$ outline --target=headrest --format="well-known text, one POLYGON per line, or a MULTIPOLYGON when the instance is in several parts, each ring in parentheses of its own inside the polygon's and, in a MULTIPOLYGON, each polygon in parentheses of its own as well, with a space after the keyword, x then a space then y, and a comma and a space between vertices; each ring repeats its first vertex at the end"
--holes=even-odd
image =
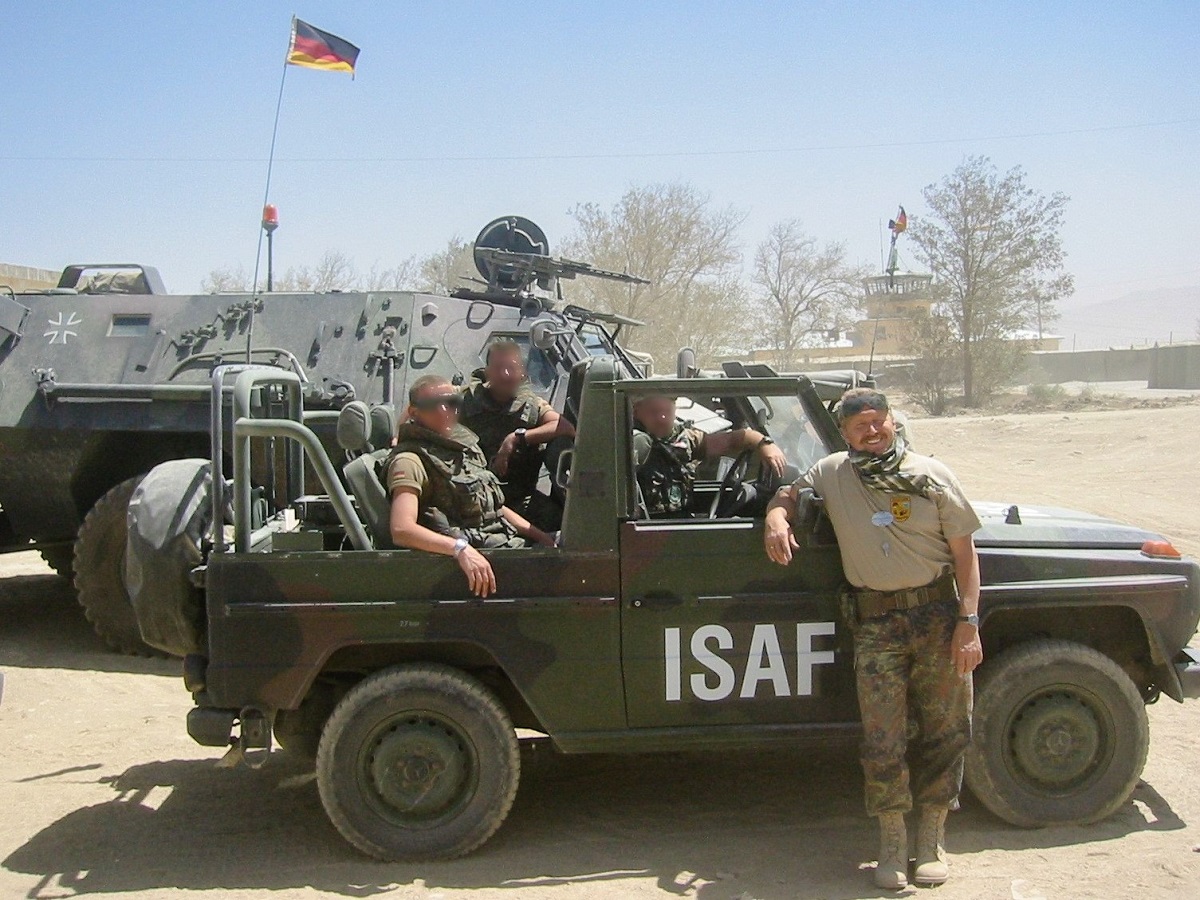
POLYGON ((336 434, 339 445, 345 450, 356 453, 370 450, 372 431, 372 412, 365 401, 354 400, 348 403, 341 410, 337 421, 336 434))
POLYGON ((380 450, 390 447, 396 436, 397 427, 396 414, 393 407, 385 405, 381 405, 370 408, 370 443, 373 450, 380 450))

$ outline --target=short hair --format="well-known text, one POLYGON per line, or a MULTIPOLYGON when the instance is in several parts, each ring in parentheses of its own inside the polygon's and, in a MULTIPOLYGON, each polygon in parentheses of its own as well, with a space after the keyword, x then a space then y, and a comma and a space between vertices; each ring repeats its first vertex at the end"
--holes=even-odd
POLYGON ((674 403, 676 398, 666 393, 659 392, 657 393, 642 394, 634 397, 632 405, 636 408, 645 402, 656 399, 662 399, 669 400, 674 403))
POLYGON ((502 337, 495 340, 488 345, 485 354, 485 365, 490 363, 493 353, 498 350, 504 353, 513 353, 519 356, 524 356, 524 351, 520 344, 511 338, 502 337))
POLYGON ((870 410, 886 413, 890 411, 890 406, 886 396, 881 392, 872 388, 861 387, 848 390, 844 392, 838 405, 837 410, 838 421, 842 422, 858 414, 870 410))
POLYGON ((450 380, 444 376, 434 374, 430 374, 419 377, 410 387, 408 394, 410 404, 415 404, 419 396, 427 389, 436 386, 447 385, 451 385, 450 380))

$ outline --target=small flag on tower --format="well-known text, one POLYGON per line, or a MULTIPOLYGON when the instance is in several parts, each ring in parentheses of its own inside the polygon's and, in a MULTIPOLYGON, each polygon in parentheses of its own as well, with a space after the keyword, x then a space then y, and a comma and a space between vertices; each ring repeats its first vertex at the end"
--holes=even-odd
POLYGON ((293 18, 292 36, 286 61, 288 64, 324 70, 349 72, 353 78, 359 48, 345 40, 330 33, 320 30, 301 20, 293 18))
POLYGON ((904 232, 907 227, 907 217, 904 208, 900 205, 897 218, 889 221, 889 228, 896 236, 904 232))

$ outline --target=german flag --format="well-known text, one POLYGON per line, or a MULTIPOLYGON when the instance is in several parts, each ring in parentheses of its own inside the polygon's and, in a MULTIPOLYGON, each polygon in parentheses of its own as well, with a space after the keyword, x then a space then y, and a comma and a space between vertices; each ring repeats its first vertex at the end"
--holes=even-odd
POLYGON ((330 33, 320 30, 301 20, 294 18, 290 45, 286 61, 288 64, 331 71, 342 71, 354 74, 357 57, 360 51, 358 47, 330 33))
POLYGON ((904 232, 907 227, 907 216, 904 209, 901 205, 896 219, 889 221, 889 228, 896 236, 904 232))

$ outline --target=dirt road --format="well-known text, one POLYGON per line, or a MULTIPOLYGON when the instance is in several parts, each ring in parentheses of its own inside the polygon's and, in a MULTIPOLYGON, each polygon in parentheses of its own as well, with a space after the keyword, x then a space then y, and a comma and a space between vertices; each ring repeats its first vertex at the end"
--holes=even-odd
MULTIPOLYGON (((429 865, 387 865, 364 860, 343 843, 323 816, 310 772, 279 753, 261 769, 215 770, 213 752, 192 744, 182 723, 189 704, 173 663, 112 656, 91 634, 65 585, 29 553, 0 559, 0 667, 8 677, 0 718, 0 898, 92 895, 137 898, 311 898, 320 896, 412 898, 606 898, 687 896, 713 900, 878 896, 863 865, 873 858, 873 825, 862 814, 858 765, 845 754, 786 752, 644 757, 561 758, 539 749, 526 755, 521 791, 509 820, 491 842, 467 860, 429 865)), ((968 796, 949 826, 954 880, 935 894, 939 898, 1195 898, 1200 890, 1200 700, 1181 706, 1165 699, 1151 708, 1152 744, 1143 782, 1119 814, 1097 826, 1024 831, 1001 824, 968 796)), ((1200 555, 1197 494, 1187 460, 1195 463, 1200 406, 1159 410, 918 421, 915 425, 918 446, 947 460, 979 499, 1056 503, 1099 512, 1164 531, 1190 554, 1200 555)))

